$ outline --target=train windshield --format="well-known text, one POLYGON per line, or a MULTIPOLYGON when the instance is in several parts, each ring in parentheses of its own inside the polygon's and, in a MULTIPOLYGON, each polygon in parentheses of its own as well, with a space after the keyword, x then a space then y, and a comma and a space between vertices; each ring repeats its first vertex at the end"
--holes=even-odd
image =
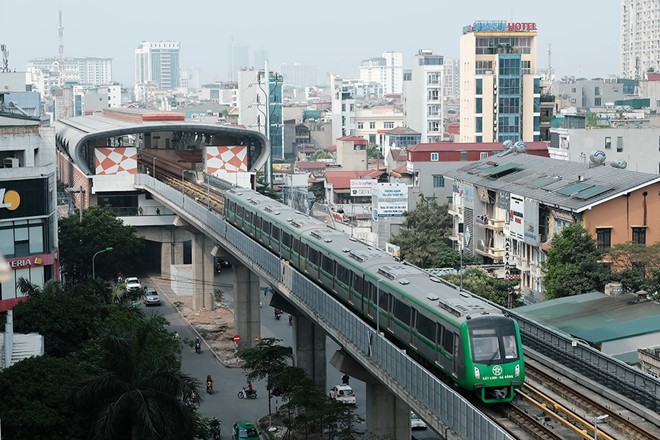
POLYGON ((470 331, 470 338, 472 349, 473 362, 490 364, 497 363, 504 361, 509 362, 519 358, 519 353, 514 326, 509 322, 489 322, 485 320, 479 323, 475 322, 468 324, 470 331))

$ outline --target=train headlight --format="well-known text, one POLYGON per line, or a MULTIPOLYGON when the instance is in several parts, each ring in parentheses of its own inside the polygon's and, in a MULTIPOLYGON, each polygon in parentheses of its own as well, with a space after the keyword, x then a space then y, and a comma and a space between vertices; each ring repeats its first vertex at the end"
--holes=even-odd
POLYGON ((520 364, 516 364, 515 369, 515 377, 518 377, 520 374, 520 364))
POLYGON ((478 368, 476 367, 474 367, 474 374, 476 379, 480 379, 480 372, 478 368))

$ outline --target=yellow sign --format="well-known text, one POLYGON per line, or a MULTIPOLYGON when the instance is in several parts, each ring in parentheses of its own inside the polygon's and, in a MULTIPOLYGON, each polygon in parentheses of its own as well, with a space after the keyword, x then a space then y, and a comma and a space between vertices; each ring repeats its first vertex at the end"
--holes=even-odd
POLYGON ((0 191, 0 199, 3 202, 0 204, 0 208, 6 208, 11 211, 15 210, 19 207, 21 199, 19 193, 13 190, 7 191, 3 188, 0 191))

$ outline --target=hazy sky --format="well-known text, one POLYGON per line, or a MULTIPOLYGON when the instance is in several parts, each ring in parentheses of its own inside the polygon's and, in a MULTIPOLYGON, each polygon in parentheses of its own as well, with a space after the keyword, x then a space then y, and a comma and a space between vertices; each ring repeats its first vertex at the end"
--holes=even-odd
POLYGON ((476 20, 500 20, 537 23, 539 68, 548 66, 548 44, 552 49, 552 65, 558 76, 601 77, 619 73, 619 32, 620 3, 614 0, 558 0, 549 3, 526 0, 478 0, 459 2, 420 0, 397 1, 337 0, 327 2, 291 0, 268 1, 256 0, 206 0, 190 1, 116 0, 105 2, 85 0, 0 0, 0 43, 8 45, 10 69, 25 70, 29 58, 57 56, 59 43, 58 30, 58 11, 62 10, 64 30, 64 52, 67 57, 97 56, 113 58, 113 79, 129 85, 134 81, 134 51, 140 41, 172 40, 181 42, 181 68, 199 68, 202 82, 227 79, 227 54, 230 37, 248 45, 251 59, 255 50, 262 48, 269 52, 269 64, 294 63, 317 66, 320 80, 330 73, 350 77, 358 77, 360 60, 379 56, 386 51, 398 51, 403 53, 405 67, 409 67, 418 49, 430 49, 448 59, 457 58, 462 27, 476 20))

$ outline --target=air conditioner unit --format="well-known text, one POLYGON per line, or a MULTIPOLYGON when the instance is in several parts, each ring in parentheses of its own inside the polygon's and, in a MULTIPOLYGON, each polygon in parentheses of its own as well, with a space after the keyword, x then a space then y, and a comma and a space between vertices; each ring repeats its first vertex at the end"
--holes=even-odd
POLYGON ((19 166, 19 159, 17 158, 4 158, 3 164, 5 168, 18 168, 19 166))

